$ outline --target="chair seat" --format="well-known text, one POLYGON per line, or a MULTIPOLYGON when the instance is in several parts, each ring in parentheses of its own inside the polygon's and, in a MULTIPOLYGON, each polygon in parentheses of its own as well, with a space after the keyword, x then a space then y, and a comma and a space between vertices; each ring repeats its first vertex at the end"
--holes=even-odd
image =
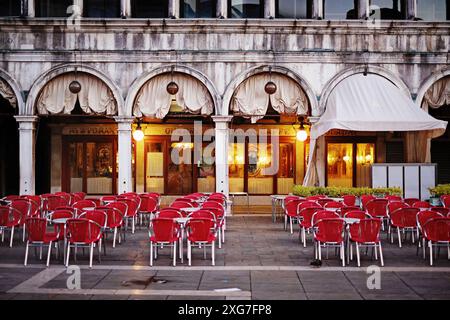
POLYGON ((339 240, 333 239, 331 240, 326 238, 326 237, 320 235, 316 235, 315 237, 315 241, 316 240, 323 243, 341 243, 345 240, 341 239, 337 239, 339 240))
POLYGON ((177 241, 179 238, 175 236, 171 237, 167 239, 158 239, 154 236, 151 236, 150 239, 151 242, 161 242, 165 243, 163 242, 169 243, 177 241))
POLYGON ((354 237, 350 236, 350 240, 354 242, 361 243, 378 243, 381 241, 378 239, 375 241, 366 241, 368 240, 360 237, 354 237))
POLYGON ((211 234, 206 238, 208 239, 204 240, 193 239, 190 237, 188 237, 188 240, 192 242, 212 242, 216 240, 216 235, 212 234, 211 234))
POLYGON ((55 242, 59 240, 60 240, 57 233, 53 232, 50 232, 45 234, 43 239, 40 241, 39 240, 33 241, 29 241, 31 242, 42 242, 44 243, 55 242))

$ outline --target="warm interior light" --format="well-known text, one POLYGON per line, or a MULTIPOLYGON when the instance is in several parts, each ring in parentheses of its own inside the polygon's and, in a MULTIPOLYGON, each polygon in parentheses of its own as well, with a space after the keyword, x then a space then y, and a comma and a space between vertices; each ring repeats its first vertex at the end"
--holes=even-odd
POLYGON ((191 149, 195 146, 194 145, 193 143, 187 143, 179 142, 175 142, 177 143, 172 143, 172 148, 183 149, 191 149))
POLYGON ((303 128, 304 129, 300 128, 302 129, 298 130, 296 135, 297 139, 298 140, 302 142, 306 141, 308 136, 308 135, 305 129, 303 128))
POLYGON ((365 157, 366 162, 371 163, 373 159, 371 154, 367 154, 365 157))
POLYGON ((142 141, 144 138, 144 132, 142 131, 140 122, 138 121, 137 127, 135 131, 133 133, 133 137, 135 141, 142 141))
POLYGON ((347 162, 351 159, 350 158, 348 155, 345 155, 343 158, 344 161, 347 162))

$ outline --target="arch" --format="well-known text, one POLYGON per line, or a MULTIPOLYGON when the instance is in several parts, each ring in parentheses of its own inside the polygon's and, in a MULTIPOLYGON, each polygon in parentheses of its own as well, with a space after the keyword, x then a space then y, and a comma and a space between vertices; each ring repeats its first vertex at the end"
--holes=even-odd
POLYGON ((309 101, 312 115, 318 107, 318 103, 317 98, 311 87, 304 77, 301 76, 295 72, 285 67, 281 66, 274 66, 264 65, 251 68, 246 70, 237 76, 233 81, 229 83, 223 95, 221 111, 220 115, 229 115, 229 108, 232 96, 239 85, 246 79, 254 75, 261 73, 265 73, 270 71, 282 74, 292 79, 299 84, 302 89, 305 93, 309 101))
POLYGON ((221 98, 215 86, 208 77, 199 71, 190 67, 181 65, 168 65, 159 67, 141 75, 141 76, 134 80, 128 91, 127 96, 125 100, 125 115, 133 117, 133 109, 135 100, 140 90, 144 84, 154 77, 158 75, 171 72, 175 72, 187 74, 193 77, 202 83, 207 89, 211 96, 213 100, 215 112, 216 116, 218 113, 218 107, 220 104, 221 98))
POLYGON ((48 71, 37 78, 30 89, 26 103, 25 111, 24 115, 36 115, 35 105, 41 91, 48 82, 58 76, 67 73, 74 72, 74 71, 87 73, 98 78, 105 83, 112 92, 117 104, 118 114, 120 116, 124 115, 124 100, 122 96, 120 88, 105 74, 89 66, 77 64, 66 64, 54 68, 48 71))
POLYGON ((356 74, 363 73, 367 70, 367 72, 381 76, 385 78, 391 82, 404 92, 407 96, 411 98, 411 94, 408 86, 404 83, 402 79, 390 71, 384 68, 376 66, 369 66, 362 65, 350 68, 349 68, 342 71, 335 75, 332 79, 328 81, 323 90, 320 100, 318 113, 313 116, 318 116, 322 115, 325 110, 327 101, 331 93, 338 84, 345 79, 351 76, 356 74))
POLYGON ((21 88, 17 82, 13 79, 11 75, 2 69, 0 69, 0 78, 3 80, 10 86, 14 93, 16 97, 17 102, 18 114, 22 114, 25 110, 25 103, 23 97, 21 88))
POLYGON ((416 97, 415 102, 417 106, 421 107, 422 103, 423 100, 426 93, 431 87, 434 83, 441 79, 445 77, 450 76, 450 68, 446 68, 433 73, 427 78, 423 81, 417 93, 416 97))

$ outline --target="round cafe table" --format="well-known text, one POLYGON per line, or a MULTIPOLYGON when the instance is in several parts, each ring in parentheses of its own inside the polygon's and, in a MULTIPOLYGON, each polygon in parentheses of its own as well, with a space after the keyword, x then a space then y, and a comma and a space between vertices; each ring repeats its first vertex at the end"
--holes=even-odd
POLYGON ((65 262, 66 252, 67 241, 66 236, 66 226, 67 220, 70 218, 58 218, 56 219, 50 220, 52 224, 62 225, 62 227, 64 235, 63 255, 63 263, 65 262))
POLYGON ((271 195, 272 205, 272 218, 273 222, 277 222, 276 221, 277 214, 279 216, 282 216, 282 213, 280 209, 283 207, 283 202, 287 196, 288 195, 271 195))

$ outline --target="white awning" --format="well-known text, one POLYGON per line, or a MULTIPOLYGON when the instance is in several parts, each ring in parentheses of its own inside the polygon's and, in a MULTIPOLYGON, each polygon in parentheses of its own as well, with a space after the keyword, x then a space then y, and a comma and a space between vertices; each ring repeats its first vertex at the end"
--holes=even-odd
POLYGON ((431 138, 438 137, 445 132, 447 122, 435 119, 419 107, 396 86, 384 77, 372 74, 365 76, 361 74, 356 74, 345 79, 334 88, 328 99, 325 111, 317 123, 311 127, 311 138, 316 139, 332 129, 339 129, 356 131, 431 131, 431 138))

